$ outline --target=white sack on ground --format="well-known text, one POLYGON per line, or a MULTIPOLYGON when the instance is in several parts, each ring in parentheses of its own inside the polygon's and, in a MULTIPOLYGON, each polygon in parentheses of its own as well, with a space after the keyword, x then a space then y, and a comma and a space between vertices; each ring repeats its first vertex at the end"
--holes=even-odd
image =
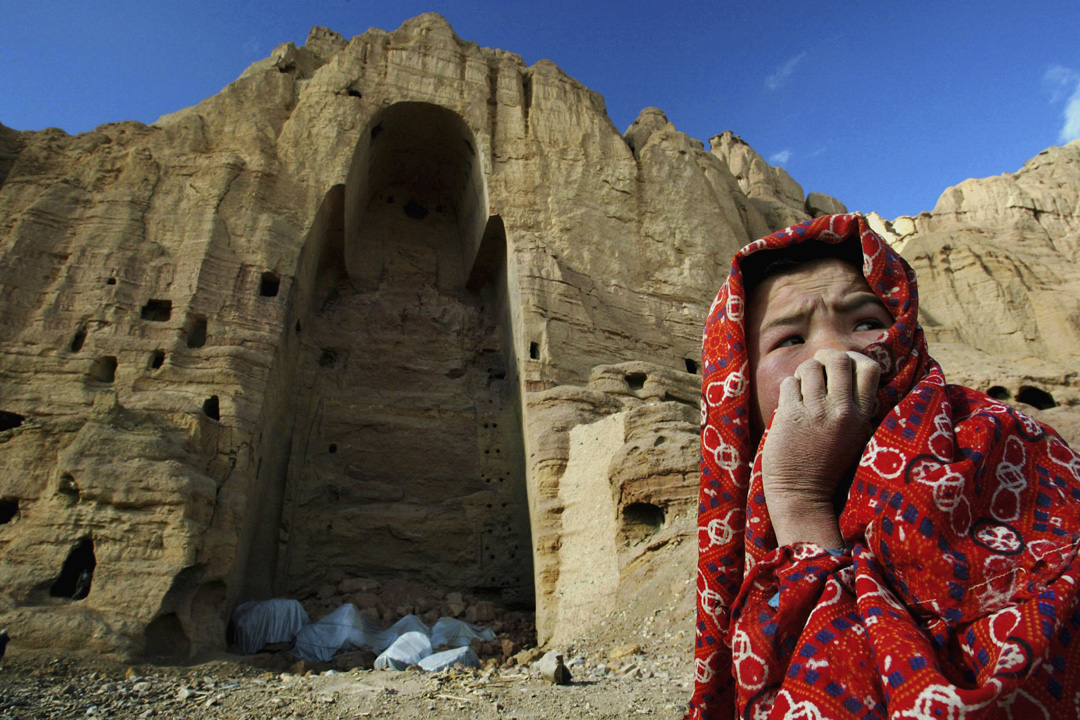
POLYGON ((431 631, 432 648, 468 646, 475 638, 484 641, 491 641, 497 638, 493 630, 468 623, 461 620, 449 617, 442 617, 436 622, 431 631))
POLYGON ((412 665, 416 665, 432 653, 431 642, 427 635, 422 632, 406 632, 399 637, 381 654, 376 659, 374 665, 375 669, 388 668, 399 670, 403 670, 412 665))
POLYGON ((304 626, 296 636, 295 653, 303 659, 318 662, 328 662, 339 652, 369 648, 376 652, 380 652, 389 646, 396 636, 387 630, 383 630, 363 616, 355 606, 347 602, 317 622, 304 626))
POLYGON ((299 601, 288 599, 273 599, 264 601, 254 601, 242 603, 234 611, 232 618, 235 640, 241 654, 256 654, 268 643, 291 642, 304 625, 309 624, 309 617, 299 601))
POLYGON ((430 655, 419 662, 420 667, 429 672, 436 672, 458 664, 468 667, 479 667, 480 663, 477 655, 469 646, 455 648, 430 655))

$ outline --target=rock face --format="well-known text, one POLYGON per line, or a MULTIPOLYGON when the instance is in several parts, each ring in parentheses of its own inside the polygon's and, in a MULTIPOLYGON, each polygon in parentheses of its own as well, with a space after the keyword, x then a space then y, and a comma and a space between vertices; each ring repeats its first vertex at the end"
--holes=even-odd
POLYGON ((582 562, 611 564, 602 576, 616 591, 628 551, 690 512, 695 481, 694 417, 701 323, 733 250, 764 232, 807 216, 797 184, 757 159, 741 178, 750 151, 707 152, 650 108, 623 138, 606 116, 603 100, 545 60, 527 68, 519 56, 461 41, 441 17, 425 14, 390 34, 376 29, 350 40, 316 27, 303 48, 284 44, 219 94, 149 125, 117 122, 73 138, 58 130, 19 133, 0 126, 0 367, 3 379, 0 449, 0 616, 27 643, 186 655, 223 645, 227 615, 238 601, 282 595, 303 598, 353 577, 412 579, 536 609, 541 640, 568 631, 616 594, 590 595, 582 562), (604 555, 573 539, 608 491, 604 521, 604 555), (587 457, 568 439, 575 426, 605 417, 606 432, 587 457))
POLYGON ((968 385, 1018 406, 1055 427, 1074 447, 1080 443, 1080 419, 1076 409, 1080 398, 1080 140, 1064 146, 1050 148, 1029 161, 1016 173, 966 181, 945 191, 932 212, 888 222, 871 216, 872 223, 900 250, 919 276, 922 322, 935 357, 941 362, 950 381, 968 385))
MULTIPOLYGON (((510 607, 535 608, 540 641, 570 638, 617 606, 681 592, 691 609, 701 326, 734 250, 758 236, 817 214, 844 209, 838 200, 810 193, 728 132, 714 138, 708 151, 649 107, 622 136, 607 117, 602 99, 544 60, 528 68, 517 55, 461 41, 441 17, 429 13, 390 33, 374 29, 349 41, 317 27, 302 48, 284 44, 213 98, 147 125, 117 122, 84 134, 0 131, 0 623, 24 644, 184 657, 225 645, 226 619, 239 601, 281 596, 315 600, 360 578, 444 589, 510 607)), ((1019 402, 1041 398, 1023 388, 1054 392, 1059 406, 1072 402, 1062 370, 1075 355, 1051 333, 1074 329, 1077 292, 1056 258, 1076 258, 1075 183, 1031 225, 991 236, 989 220, 948 245, 933 223, 966 223, 978 205, 974 189, 912 225, 906 247, 923 275, 928 327, 966 354, 995 353, 1004 371, 987 378, 1019 402), (969 288, 980 288, 980 312, 1011 313, 998 333, 975 329, 965 311, 969 288), (1022 352, 1050 363, 1021 377, 1012 361, 1022 352)))

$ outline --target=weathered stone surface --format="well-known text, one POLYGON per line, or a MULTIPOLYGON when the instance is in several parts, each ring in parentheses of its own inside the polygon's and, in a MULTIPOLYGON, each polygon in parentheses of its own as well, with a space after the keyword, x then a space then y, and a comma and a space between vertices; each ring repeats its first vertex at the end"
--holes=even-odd
POLYGON ((806 199, 800 185, 782 168, 771 166, 742 139, 729 130, 710 139, 711 153, 723 160, 738 182, 740 188, 758 210, 769 227, 782 228, 806 219, 806 199))
MULTIPOLYGON (((510 604, 547 603, 549 552, 559 540, 545 508, 558 498, 557 478, 568 458, 558 429, 623 408, 612 396, 551 388, 584 385, 595 366, 639 360, 678 373, 697 363, 701 322, 733 250, 770 228, 721 159, 650 111, 625 140, 606 117, 603 100, 545 60, 527 68, 518 56, 460 40, 441 17, 425 14, 391 33, 374 29, 350 41, 316 27, 303 48, 285 43, 216 96, 147 125, 117 122, 73 138, 58 130, 21 133, 0 126, 0 361, 4 385, 2 411, 23 422, 2 435, 0 493, 13 518, 0 527, 4 599, 24 638, 49 638, 54 617, 100 616, 57 641, 122 651, 176 647, 181 654, 221 646, 229 610, 239 600, 282 595, 313 601, 356 576, 382 580, 404 576, 459 590, 484 589, 510 604), (87 598, 49 595, 69 555, 94 568, 87 598), (94 407, 99 397, 111 398, 106 421, 94 407)), ((634 476, 625 487, 636 498, 649 481, 634 476)))
POLYGON ((806 196, 806 210, 812 217, 819 217, 824 215, 844 213, 848 212, 847 207, 837 199, 821 193, 811 192, 806 196))
POLYGON ((547 628, 554 642, 565 641, 618 608, 626 571, 658 546, 693 535, 692 523, 686 522, 696 512, 700 376, 638 361, 594 368, 587 389, 567 386, 527 396, 531 406, 544 412, 530 412, 532 445, 549 449, 542 467, 543 502, 534 507, 534 529, 543 528, 534 557, 537 567, 537 627, 547 628))
POLYGON ((994 394, 1051 423, 1074 446, 1080 443, 1076 417, 1080 398, 1080 242, 1080 141, 1065 146, 1048 148, 1015 172, 989 178, 968 180, 944 192, 933 211, 891 221, 871 216, 872 221, 911 263, 919 278, 922 323, 935 356, 942 362, 948 379, 986 391, 995 387, 994 394), (1041 411, 1029 402, 1055 403, 1056 407, 1041 411), (1049 394, 1051 400, 1033 400, 1040 392, 1049 394))
MULTIPOLYGON (((225 620, 238 601, 292 595, 316 609, 351 597, 371 620, 387 621, 403 611, 490 614, 489 605, 535 608, 540 641, 571 637, 615 607, 644 607, 654 597, 691 612, 701 325, 734 251, 755 237, 841 205, 802 188, 729 132, 713 138, 708 151, 649 107, 622 136, 606 116, 603 99, 544 60, 527 67, 518 55, 461 41, 442 18, 431 14, 348 40, 316 27, 303 47, 283 44, 218 94, 151 124, 114 123, 84 134, 0 130, 0 620, 23 644, 186 656, 225 645, 225 620)), ((920 272, 927 330, 951 377, 1029 405, 1076 441, 1077 365, 1077 142, 1036 158, 1017 175, 967 183, 947 192, 933 213, 882 224, 920 272)))

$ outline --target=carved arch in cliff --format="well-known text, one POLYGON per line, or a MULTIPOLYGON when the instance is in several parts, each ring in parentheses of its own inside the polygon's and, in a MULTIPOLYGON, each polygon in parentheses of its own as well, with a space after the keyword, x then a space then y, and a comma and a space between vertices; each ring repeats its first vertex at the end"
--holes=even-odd
MULTIPOLYGON (((460 266, 467 270, 476 254, 488 219, 486 184, 473 133, 458 114, 440 106, 421 102, 402 102, 389 106, 375 115, 360 141, 346 186, 346 209, 344 226, 346 267, 351 281, 360 291, 377 287, 384 269, 387 245, 393 243, 394 231, 402 215, 418 223, 443 220, 455 225, 455 234, 459 242, 460 266)), ((457 263, 447 262, 440 265, 438 281, 440 289, 451 289, 463 283, 451 270, 457 263)))
POLYGON ((352 577, 408 578, 521 606, 533 603, 530 535, 520 403, 507 272, 506 230, 500 217, 488 217, 486 186, 475 138, 460 116, 444 108, 422 103, 398 103, 378 112, 361 138, 347 182, 331 189, 307 240, 288 323, 289 341, 295 343, 281 393, 292 398, 281 431, 290 441, 278 464, 284 475, 268 482, 267 511, 277 518, 277 548, 268 549, 269 530, 254 543, 248 572, 249 595, 268 594, 256 558, 273 558, 273 593, 302 598, 352 577))

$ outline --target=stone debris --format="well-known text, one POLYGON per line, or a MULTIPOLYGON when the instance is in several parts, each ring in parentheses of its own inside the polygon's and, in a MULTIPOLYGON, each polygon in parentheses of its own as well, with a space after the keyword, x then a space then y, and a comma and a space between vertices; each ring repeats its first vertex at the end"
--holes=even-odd
POLYGON ((193 667, 115 666, 94 657, 30 660, 18 654, 0 667, 0 720, 67 720, 84 716, 124 720, 204 718, 208 720, 286 720, 300 717, 320 720, 369 717, 438 720, 462 718, 595 717, 612 720, 634 714, 673 718, 685 703, 692 674, 691 654, 672 648, 668 655, 637 654, 626 672, 610 671, 605 665, 607 654, 578 646, 554 653, 556 667, 574 668, 580 682, 567 684, 554 692, 540 667, 450 667, 438 671, 393 673, 356 669, 345 672, 307 668, 306 674, 270 673, 241 663, 217 661, 193 667))
POLYGON ((614 647, 609 651, 608 658, 611 660, 616 660, 641 653, 642 649, 640 645, 636 643, 629 643, 614 647))

